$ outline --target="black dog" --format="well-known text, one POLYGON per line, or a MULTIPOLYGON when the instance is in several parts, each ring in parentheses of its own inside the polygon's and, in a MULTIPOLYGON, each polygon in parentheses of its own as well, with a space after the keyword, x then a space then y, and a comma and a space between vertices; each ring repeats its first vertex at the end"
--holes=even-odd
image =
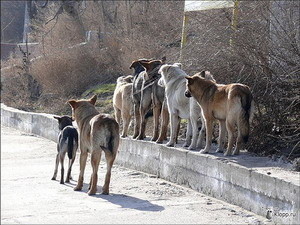
POLYGON ((56 161, 54 173, 52 180, 55 180, 57 175, 59 160, 61 164, 61 178, 60 183, 62 184, 64 183, 64 162, 65 154, 68 153, 69 162, 69 166, 66 179, 65 183, 66 182, 70 182, 71 174, 71 169, 76 157, 76 151, 78 147, 78 134, 77 129, 73 127, 72 122, 72 118, 68 116, 64 116, 60 117, 58 116, 54 116, 54 118, 58 120, 60 133, 59 133, 57 146, 57 150, 58 152, 56 157, 56 161))

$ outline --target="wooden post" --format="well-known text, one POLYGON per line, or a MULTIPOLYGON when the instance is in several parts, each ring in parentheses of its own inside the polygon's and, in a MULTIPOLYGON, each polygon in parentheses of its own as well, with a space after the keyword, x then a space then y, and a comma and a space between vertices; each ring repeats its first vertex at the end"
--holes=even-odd
POLYGON ((183 48, 185 47, 187 40, 186 29, 188 22, 188 18, 189 20, 188 14, 187 16, 185 11, 184 13, 183 23, 182 34, 181 42, 180 57, 180 62, 182 62, 183 52, 183 48))
POLYGON ((232 46, 234 42, 233 39, 233 38, 235 35, 236 29, 237 31, 238 17, 238 10, 239 0, 235 0, 234 3, 233 12, 231 26, 232 29, 234 34, 231 36, 230 41, 230 46, 232 46))

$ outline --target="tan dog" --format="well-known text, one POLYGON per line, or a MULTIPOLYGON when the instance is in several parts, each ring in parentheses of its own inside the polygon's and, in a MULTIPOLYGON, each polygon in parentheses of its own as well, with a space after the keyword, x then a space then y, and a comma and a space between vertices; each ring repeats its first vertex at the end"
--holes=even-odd
POLYGON ((223 151, 224 145, 224 140, 227 127, 228 135, 228 144, 227 151, 223 154, 226 156, 232 154, 233 142, 233 134, 236 124, 238 128, 238 135, 235 148, 233 152, 234 155, 239 154, 242 142, 247 142, 248 140, 250 128, 250 123, 253 117, 254 105, 253 97, 248 86, 239 83, 225 85, 219 84, 211 80, 205 78, 206 74, 210 74, 209 71, 202 71, 200 75, 195 75, 191 77, 186 76, 187 81, 187 89, 185 93, 186 97, 194 97, 201 106, 206 128, 206 145, 204 149, 199 152, 204 153, 209 152, 211 148, 212 132, 212 124, 214 119, 218 120, 220 125, 219 142, 219 147, 217 151, 223 151))
POLYGON ((107 163, 107 169, 104 186, 103 187, 103 194, 109 194, 109 188, 112 166, 116 156, 119 144, 119 126, 115 119, 108 115, 99 113, 94 106, 97 98, 96 94, 95 96, 88 100, 69 100, 68 102, 72 108, 72 114, 76 121, 79 129, 80 138, 79 139, 81 153, 80 156, 80 172, 77 185, 73 190, 77 191, 81 190, 83 186, 83 179, 87 158, 88 152, 91 153, 91 162, 93 171, 91 177, 88 195, 92 195, 96 194, 97 188, 97 182, 98 178, 97 174, 102 151, 104 151, 107 163))
POLYGON ((122 76, 117 79, 117 84, 114 92, 113 99, 113 105, 115 113, 115 117, 118 123, 121 124, 121 119, 122 117, 123 124, 123 128, 121 137, 126 137, 128 132, 128 128, 130 123, 130 121, 133 115, 133 109, 132 88, 132 84, 133 76, 129 75, 127 76, 122 76))

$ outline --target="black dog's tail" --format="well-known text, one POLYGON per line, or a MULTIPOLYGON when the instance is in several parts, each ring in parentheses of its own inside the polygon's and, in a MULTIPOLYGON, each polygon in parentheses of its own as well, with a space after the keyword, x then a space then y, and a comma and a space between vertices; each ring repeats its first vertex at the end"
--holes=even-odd
POLYGON ((78 135, 77 131, 75 130, 77 132, 72 132, 72 133, 73 134, 69 135, 68 140, 68 148, 67 155, 68 153, 68 158, 71 159, 73 158, 73 153, 74 143, 74 139, 77 144, 78 142, 78 135))

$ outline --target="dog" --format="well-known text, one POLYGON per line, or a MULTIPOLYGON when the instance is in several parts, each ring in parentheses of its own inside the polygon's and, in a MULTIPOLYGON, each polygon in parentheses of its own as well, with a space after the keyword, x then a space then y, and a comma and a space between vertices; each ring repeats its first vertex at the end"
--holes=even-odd
POLYGON ((151 141, 156 141, 159 143, 163 141, 166 137, 168 121, 168 117, 167 108, 164 103, 164 89, 157 84, 160 77, 158 70, 161 65, 165 63, 166 59, 164 56, 161 60, 150 60, 144 59, 133 61, 130 67, 134 69, 133 94, 134 103, 134 107, 136 126, 133 138, 137 138, 139 140, 143 140, 145 136, 145 128, 147 121, 147 113, 150 112, 152 106, 154 120, 154 128, 153 135, 151 141), (161 131, 159 134, 159 122, 160 114, 162 117, 161 131))
POLYGON ((227 156, 233 154, 234 156, 239 154, 242 142, 246 143, 248 140, 250 129, 250 124, 253 117, 254 105, 253 97, 249 87, 245 85, 237 83, 229 84, 228 85, 218 84, 214 81, 206 79, 204 76, 211 73, 208 71, 202 71, 200 76, 198 75, 191 76, 186 76, 187 82, 187 88, 185 92, 186 97, 194 97, 201 106, 206 128, 206 146, 200 153, 205 153, 209 152, 211 148, 212 132, 212 124, 214 119, 218 120, 220 125, 219 142, 219 146, 216 152, 222 152, 224 147, 224 140, 226 133, 226 127, 228 132, 228 146, 226 151, 223 155, 227 156), (233 135, 236 124, 238 128, 238 135, 235 148, 232 154, 233 144, 233 135))
POLYGON ((76 157, 76 153, 78 146, 78 134, 77 130, 72 124, 72 118, 68 116, 54 116, 54 118, 58 121, 59 129, 60 131, 58 136, 57 151, 55 167, 54 174, 52 178, 52 180, 56 180, 58 169, 58 165, 60 161, 61 167, 61 175, 60 184, 64 184, 64 160, 66 153, 67 153, 69 160, 69 165, 65 182, 70 182, 71 176, 71 169, 76 157))
POLYGON ((121 123, 121 119, 122 117, 123 124, 123 128, 122 132, 121 137, 127 137, 129 124, 133 115, 133 109, 132 90, 132 86, 133 76, 129 75, 127 76, 122 76, 117 79, 117 84, 114 92, 113 99, 113 104, 115 115, 116 120, 120 125, 121 123))
MULTIPOLYGON (((140 60, 133 61, 129 68, 130 69, 134 69, 133 75, 134 79, 133 78, 132 94, 134 109, 134 121, 135 119, 134 132, 133 137, 134 139, 138 137, 140 132, 141 118, 140 112, 141 104, 141 97, 143 81, 143 76, 145 69, 140 63, 141 62, 148 62, 152 60, 150 59, 138 59, 140 60)), ((147 102, 151 99, 151 93, 149 88, 144 94, 144 97, 147 102)), ((146 119, 145 117, 145 123, 146 125, 148 116, 146 119)), ((150 116, 150 114, 147 115, 150 116)))
POLYGON ((183 146, 191 150, 201 147, 204 137, 205 129, 203 125, 199 133, 198 128, 197 121, 200 117, 203 122, 203 120, 201 117, 201 109, 194 98, 187 99, 184 94, 186 87, 186 81, 185 77, 188 75, 181 69, 181 64, 175 63, 171 65, 167 64, 160 67, 159 72, 162 76, 159 81, 159 85, 164 86, 166 95, 167 103, 170 119, 170 139, 166 146, 174 146, 177 138, 179 126, 180 121, 179 118, 184 119, 188 119, 187 131, 186 136, 186 140, 183 146))
POLYGON ((74 189, 76 191, 82 191, 84 174, 88 153, 92 154, 91 155, 92 172, 88 194, 89 195, 95 195, 97 191, 97 184, 98 176, 97 174, 102 152, 104 150, 107 164, 107 170, 105 178, 105 182, 103 187, 102 194, 109 194, 109 187, 111 175, 111 170, 116 157, 120 139, 119 132, 119 125, 113 117, 107 114, 100 114, 95 107, 95 104, 97 99, 97 95, 94 95, 93 97, 87 100, 84 99, 78 100, 73 99, 68 101, 72 109, 72 115, 79 127, 79 140, 81 153, 80 156, 80 172, 77 185, 74 189))

